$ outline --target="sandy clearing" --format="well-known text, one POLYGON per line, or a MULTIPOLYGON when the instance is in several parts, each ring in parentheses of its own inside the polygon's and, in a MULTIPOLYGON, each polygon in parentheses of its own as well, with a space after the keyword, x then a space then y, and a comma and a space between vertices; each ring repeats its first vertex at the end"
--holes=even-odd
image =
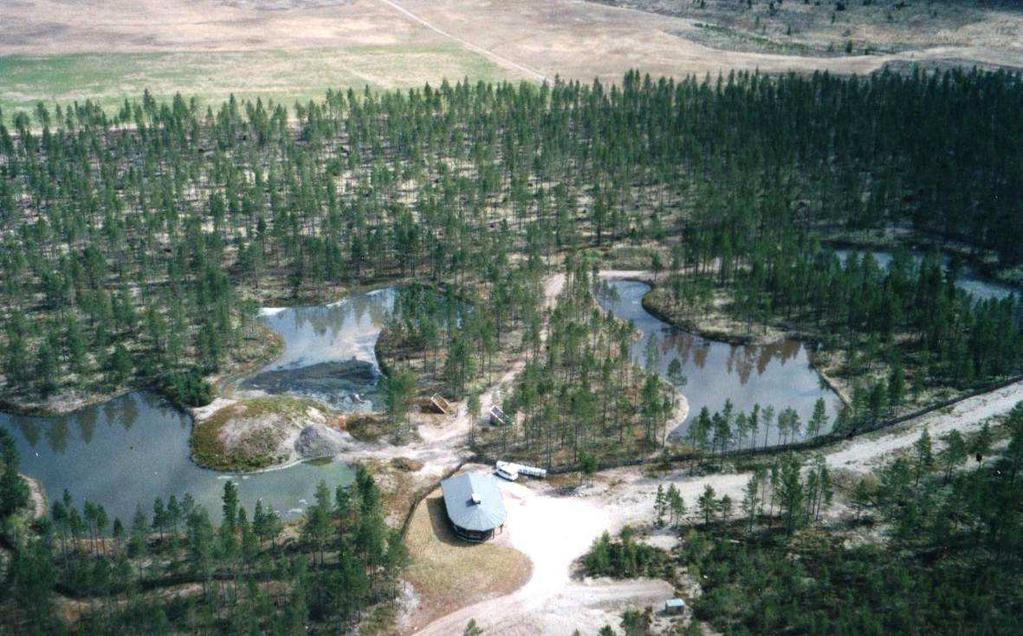
MULTIPOLYGON (((534 578, 513 594, 467 607, 428 626, 421 634, 456 634, 471 617, 489 632, 505 634, 570 634, 575 628, 590 634, 606 623, 616 625, 622 608, 656 605, 673 594, 668 584, 657 581, 576 581, 570 576, 573 563, 602 531, 618 532, 626 524, 646 524, 653 520, 653 503, 658 485, 674 484, 682 495, 691 514, 695 514, 697 498, 709 484, 719 496, 730 495, 737 506, 751 473, 729 473, 690 477, 684 469, 649 477, 642 468, 631 467, 604 471, 593 482, 579 489, 575 496, 559 496, 545 483, 502 485, 509 508, 509 525, 513 545, 534 560, 534 578)), ((960 402, 947 413, 936 412, 911 420, 889 430, 862 436, 821 450, 830 467, 863 474, 897 453, 908 450, 926 427, 935 439, 935 450, 942 448, 938 436, 954 429, 964 432, 976 431, 986 419, 1004 414, 1023 399, 1023 382, 960 402)), ((661 532, 648 541, 656 546, 670 547, 674 540, 661 532)))
POLYGON ((576 580, 571 577, 572 564, 612 522, 608 512, 586 500, 575 497, 560 497, 523 484, 502 482, 501 486, 508 514, 505 532, 509 534, 511 545, 528 556, 533 564, 533 574, 525 586, 509 595, 472 605, 431 623, 417 634, 443 636, 460 633, 469 619, 474 619, 488 633, 528 636, 539 634, 570 634, 578 628, 584 633, 594 633, 607 622, 617 625, 618 615, 623 608, 634 605, 657 605, 673 595, 672 587, 664 581, 645 579, 618 582, 608 579, 576 580))

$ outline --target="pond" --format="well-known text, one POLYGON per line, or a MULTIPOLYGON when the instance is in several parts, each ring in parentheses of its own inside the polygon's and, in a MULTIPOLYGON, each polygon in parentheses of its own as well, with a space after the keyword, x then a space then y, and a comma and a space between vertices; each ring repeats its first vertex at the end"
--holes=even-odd
POLYGON ((351 469, 343 463, 331 461, 325 464, 302 463, 285 469, 247 475, 231 475, 202 468, 190 461, 188 440, 192 419, 153 393, 139 392, 117 398, 99 406, 91 406, 69 415, 49 417, 0 415, 0 425, 13 433, 21 459, 21 471, 39 481, 51 502, 67 489, 79 505, 88 500, 102 504, 111 518, 118 517, 128 525, 139 503, 149 512, 156 496, 165 500, 172 494, 180 498, 187 492, 216 519, 220 513, 220 498, 226 480, 233 479, 239 487, 240 501, 250 510, 259 497, 287 519, 296 518, 312 498, 315 487, 321 478, 331 484, 351 481, 351 469))
MULTIPOLYGON (((642 298, 651 289, 648 284, 635 281, 612 281, 608 284, 616 293, 617 298, 597 294, 601 306, 623 320, 631 321, 643 336, 632 345, 633 361, 647 368, 649 341, 652 336, 657 347, 653 367, 663 378, 668 379, 668 367, 674 358, 678 359, 688 382, 681 390, 689 401, 689 416, 670 433, 671 439, 684 439, 689 425, 704 406, 712 413, 723 409, 726 400, 731 400, 737 412, 749 412, 756 403, 762 407, 773 406, 776 412, 789 407, 797 411, 804 425, 812 414, 815 403, 820 397, 825 400, 831 422, 842 405, 838 396, 821 382, 820 376, 810 364, 806 346, 797 340, 787 339, 768 345, 736 345, 707 339, 668 325, 642 308, 642 298)), ((767 444, 778 443, 776 430, 772 429, 767 444)))
MULTIPOLYGON (((1011 286, 984 279, 975 269, 967 265, 963 265, 956 280, 956 286, 979 300, 987 300, 991 299, 1000 300, 1008 297, 1018 291, 1011 286)), ((879 266, 884 269, 888 269, 894 257, 894 252, 882 250, 834 249, 834 253, 844 265, 851 255, 861 256, 868 253, 872 255, 879 266)), ((917 250, 909 253, 916 264, 922 262, 925 255, 917 250)), ((942 257, 943 268, 947 271, 951 264, 951 259, 947 254, 942 257)))
MULTIPOLYGON (((233 475, 200 468, 188 458, 191 418, 152 393, 137 392, 66 415, 42 417, 0 414, 0 426, 12 432, 21 458, 21 471, 39 481, 51 502, 67 488, 80 506, 86 499, 102 504, 110 516, 129 524, 138 503, 150 511, 154 498, 189 493, 217 519, 220 514, 220 499, 226 479, 233 479, 238 486, 241 503, 250 509, 259 497, 288 520, 301 516, 320 479, 332 486, 352 480, 353 473, 346 464, 333 460, 305 462, 282 469, 244 475, 233 475)), ((393 289, 384 289, 320 307, 265 310, 262 320, 284 338, 285 350, 280 358, 240 384, 254 391, 296 394, 319 398, 342 410, 372 408, 379 372, 373 346, 395 302, 393 289)))
POLYGON ((326 305, 289 308, 268 308, 261 311, 261 321, 284 339, 285 349, 281 357, 240 383, 240 389, 250 393, 289 394, 314 398, 338 410, 349 412, 379 410, 381 406, 377 389, 381 373, 375 352, 375 346, 382 329, 393 312, 397 291, 393 288, 384 288, 326 305))

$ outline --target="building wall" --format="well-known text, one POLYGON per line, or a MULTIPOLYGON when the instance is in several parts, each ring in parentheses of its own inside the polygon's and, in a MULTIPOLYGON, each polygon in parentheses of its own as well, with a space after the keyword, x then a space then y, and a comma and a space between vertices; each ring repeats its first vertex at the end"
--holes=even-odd
POLYGON ((480 532, 464 529, 452 523, 451 524, 456 535, 468 541, 475 542, 483 542, 493 537, 495 531, 480 532))

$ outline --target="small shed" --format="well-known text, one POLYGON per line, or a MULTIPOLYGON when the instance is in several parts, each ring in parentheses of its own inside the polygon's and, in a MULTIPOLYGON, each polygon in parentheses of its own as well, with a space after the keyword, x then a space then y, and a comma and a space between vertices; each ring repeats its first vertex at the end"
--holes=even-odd
POLYGON ((456 535, 468 541, 479 542, 492 538, 495 533, 503 529, 507 514, 497 482, 492 475, 479 473, 464 473, 442 481, 441 486, 447 515, 456 535))
POLYGON ((490 424, 493 426, 511 426, 513 421, 509 418, 499 406, 495 405, 491 407, 489 412, 490 424))
POLYGON ((430 403, 435 410, 440 413, 446 415, 450 415, 453 411, 452 405, 442 396, 438 393, 434 393, 430 399, 430 403))
POLYGON ((679 598, 673 598, 665 601, 664 613, 671 615, 681 615, 685 613, 686 605, 683 599, 679 598))

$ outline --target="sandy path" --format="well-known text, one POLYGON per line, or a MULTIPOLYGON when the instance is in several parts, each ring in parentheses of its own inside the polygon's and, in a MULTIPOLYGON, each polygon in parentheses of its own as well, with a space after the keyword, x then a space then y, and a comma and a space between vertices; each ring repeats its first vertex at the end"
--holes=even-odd
POLYGON ((24 474, 19 474, 27 484, 29 489, 29 498, 32 509, 32 518, 40 518, 46 515, 48 510, 47 505, 47 501, 44 489, 39 481, 24 474))
MULTIPOLYGON (((419 633, 432 635, 457 634, 472 617, 488 632, 506 634, 571 634, 575 628, 590 634, 606 623, 616 624, 623 607, 657 606, 673 594, 668 584, 658 581, 576 581, 571 576, 571 565, 604 530, 615 532, 625 525, 650 522, 653 517, 653 502, 658 485, 675 484, 683 496, 691 515, 695 515, 696 500, 709 484, 719 497, 729 494, 737 508, 751 473, 728 473, 694 477, 681 470, 653 478, 645 476, 642 469, 632 467, 602 472, 595 483, 581 488, 575 497, 558 496, 545 484, 502 484, 509 510, 508 527, 512 545, 530 557, 534 564, 534 575, 526 585, 510 595, 472 605, 432 623, 419 633)), ((935 412, 910 420, 890 429, 837 444, 822 450, 829 467, 865 474, 895 454, 909 449, 926 427, 934 439, 936 451, 943 446, 937 438, 954 429, 964 433, 977 430, 988 418, 1004 414, 1023 399, 1023 381, 959 403, 946 413, 935 412)), ((676 542, 672 536, 659 536, 653 542, 668 548, 676 542)))
MULTIPOLYGON (((857 437, 822 449, 821 453, 830 468, 860 474, 867 473, 889 460, 896 454, 908 451, 925 428, 930 432, 936 453, 944 446, 939 437, 953 430, 968 433, 978 430, 986 420, 1006 413, 1023 399, 1023 380, 995 391, 964 400, 946 412, 936 411, 905 422, 889 429, 857 437)), ((602 483, 584 493, 583 497, 607 508, 613 522, 610 528, 615 529, 629 523, 648 522, 653 518, 653 502, 658 484, 675 484, 685 499, 689 513, 695 514, 696 500, 707 485, 711 486, 719 497, 728 494, 736 504, 736 510, 751 473, 729 473, 693 477, 680 470, 655 478, 647 478, 636 468, 623 468, 602 473, 602 483)))
POLYGON ((1023 380, 991 392, 958 402, 946 413, 944 409, 920 417, 879 433, 875 433, 841 443, 825 455, 829 466, 859 473, 867 473, 894 453, 909 449, 926 427, 935 443, 935 450, 942 448, 939 438, 954 429, 962 433, 974 432, 979 429, 985 420, 1006 413, 1023 399, 1023 380))
POLYGON ((543 73, 507 58, 450 33, 437 27, 430 22, 408 10, 392 0, 379 0, 379 1, 434 32, 459 44, 470 51, 480 54, 503 66, 521 71, 538 80, 544 81, 548 79, 543 73))
POLYGON ((507 531, 512 546, 527 555, 533 563, 533 573, 526 585, 509 595, 477 603, 435 621, 418 633, 424 635, 444 636, 460 633, 469 619, 475 619, 488 633, 527 636, 538 634, 570 634, 576 629, 593 634, 606 623, 617 623, 616 615, 627 605, 656 605, 673 596, 671 586, 664 581, 645 579, 626 581, 612 581, 607 579, 578 581, 571 578, 571 565, 613 521, 607 510, 580 497, 562 497, 517 483, 502 482, 502 489, 508 513, 507 531))

